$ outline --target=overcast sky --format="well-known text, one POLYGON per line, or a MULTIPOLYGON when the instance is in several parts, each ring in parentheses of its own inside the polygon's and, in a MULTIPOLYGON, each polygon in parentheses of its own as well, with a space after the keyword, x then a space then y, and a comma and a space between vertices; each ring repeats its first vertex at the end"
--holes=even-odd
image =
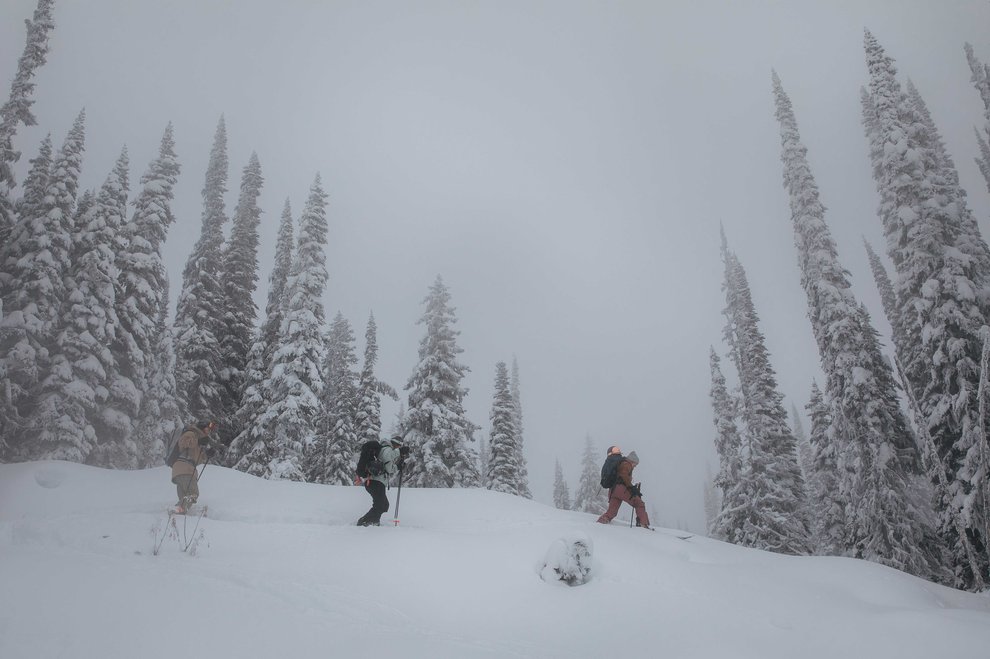
MULTIPOLYGON (((416 363, 423 298, 438 273, 450 288, 469 374, 466 408, 487 441, 495 362, 519 359, 529 473, 537 500, 550 501, 555 457, 574 489, 586 434, 602 449, 614 442, 642 458, 636 475, 661 524, 703 525, 701 495, 707 464, 717 470, 709 399, 709 345, 724 353, 719 223, 746 269, 782 393, 802 410, 820 368, 798 275, 771 90, 771 69, 776 69, 792 101, 842 260, 883 335, 889 334, 861 242, 863 235, 882 253, 881 228, 860 117, 859 90, 868 81, 861 40, 868 27, 923 94, 944 136, 985 235, 990 235, 990 198, 973 160, 977 151, 972 127, 982 122, 982 104, 971 84, 962 44, 972 43, 980 60, 990 60, 990 4, 987 0, 576 2, 420 2, 57 0, 49 61, 36 78, 36 128, 21 130, 15 145, 24 152, 20 177, 46 131, 60 144, 80 108, 87 111, 87 149, 82 184, 100 185, 126 143, 132 161, 132 189, 156 152, 165 124, 173 121, 181 169, 166 253, 174 301, 186 257, 199 234, 205 166, 219 116, 225 115, 230 163, 228 212, 233 211, 242 169, 256 150, 264 172, 260 307, 272 261, 277 223, 287 196, 297 220, 314 175, 320 171, 329 197, 327 318, 340 311, 352 322, 362 351, 365 323, 373 310, 379 327, 379 376, 401 390, 416 363)), ((6 93, 36 0, 0 2, 0 76, 6 93)), ((397 407, 388 404, 382 416, 388 428, 397 407)))

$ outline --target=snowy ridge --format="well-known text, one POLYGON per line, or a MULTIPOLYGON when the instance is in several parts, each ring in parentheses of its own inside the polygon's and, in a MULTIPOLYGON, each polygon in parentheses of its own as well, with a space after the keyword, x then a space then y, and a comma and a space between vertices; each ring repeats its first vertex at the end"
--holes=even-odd
MULTIPOLYGON (((109 471, 63 461, 0 465, 0 655, 6 659, 50 657, 165 658, 185 651, 208 657, 341 657, 369 653, 377 657, 604 657, 618 654, 644 657, 880 657, 981 656, 990 645, 990 597, 951 590, 872 563, 838 558, 794 558, 736 547, 701 537, 679 540, 680 531, 629 529, 626 508, 610 527, 597 525, 592 515, 556 509, 518 497, 481 490, 402 489, 399 524, 363 529, 352 525, 371 503, 363 488, 269 481, 210 465, 203 476, 201 502, 210 507, 195 556, 168 539, 154 557, 152 530, 166 520, 163 510, 175 497, 166 468, 137 471, 109 471), (558 539, 588 538, 594 566, 590 583, 572 588, 542 581, 539 575, 547 551, 558 539)), ((397 489, 388 491, 394 509, 397 489)))

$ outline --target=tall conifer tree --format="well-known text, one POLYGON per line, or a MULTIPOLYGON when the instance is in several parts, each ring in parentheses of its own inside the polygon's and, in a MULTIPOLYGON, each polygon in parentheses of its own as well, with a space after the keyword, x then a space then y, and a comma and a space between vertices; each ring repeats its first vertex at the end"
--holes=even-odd
POLYGON ((808 522, 804 515, 805 487, 797 461, 796 442, 787 423, 782 403, 783 396, 777 390, 776 375, 771 365, 745 273, 737 258, 726 246, 723 234, 723 253, 726 269, 725 288, 727 304, 724 313, 727 320, 725 336, 738 371, 742 402, 741 415, 748 452, 748 458, 743 480, 748 507, 747 516, 737 540, 738 544, 782 553, 805 554, 810 550, 808 522))
POLYGON ((263 182, 260 163, 256 153, 252 153, 242 175, 239 199, 233 215, 231 235, 223 256, 223 269, 219 276, 223 294, 223 313, 220 337, 220 350, 222 361, 221 379, 223 386, 220 411, 216 415, 220 422, 220 439, 226 445, 241 432, 236 414, 240 404, 245 384, 245 373, 253 338, 257 312, 253 297, 258 279, 258 228, 262 211, 257 204, 263 182))
POLYGON ((519 455, 516 443, 518 435, 516 424, 517 415, 510 384, 508 372, 505 362, 499 361, 496 366, 493 400, 490 414, 491 426, 489 448, 488 470, 485 475, 485 485, 488 489, 509 494, 521 495, 519 455))
POLYGON ((582 468, 577 487, 575 490, 572 505, 573 510, 599 515, 606 510, 608 503, 607 491, 600 486, 601 474, 601 465, 604 459, 599 457, 597 450, 589 434, 585 439, 581 463, 582 468))
POLYGON ((325 319, 322 297, 328 280, 325 251, 328 229, 326 217, 327 194, 323 190, 321 178, 317 173, 300 219, 297 245, 290 272, 286 281, 285 305, 270 375, 260 386, 261 398, 265 403, 263 411, 255 420, 251 434, 258 438, 236 466, 252 474, 272 479, 304 480, 303 459, 306 448, 313 442, 324 384, 322 369, 325 353, 323 330, 325 319))
POLYGON ((259 453, 253 453, 256 457, 266 455, 264 438, 259 434, 263 427, 258 423, 268 404, 264 396, 263 383, 270 377, 273 358, 278 342, 279 332, 284 313, 286 284, 292 264, 293 238, 293 224, 290 202, 286 199, 278 231, 273 269, 269 277, 268 295, 264 321, 256 334, 251 348, 245 373, 244 389, 237 415, 236 424, 240 431, 228 448, 226 455, 227 464, 243 471, 262 469, 261 463, 253 464, 248 461, 241 462, 258 445, 259 453))
POLYGON ((419 361, 405 387, 409 392, 404 431, 407 442, 411 444, 416 457, 409 467, 407 477, 410 485, 424 487, 477 487, 481 483, 476 452, 470 447, 477 426, 466 418, 463 402, 468 390, 460 383, 470 369, 456 359, 462 351, 456 340, 460 332, 452 327, 456 321, 448 290, 439 274, 423 303, 427 308, 418 323, 426 326, 426 333, 420 342, 419 361))
POLYGON ((986 122, 982 127, 976 129, 976 137, 980 154, 976 159, 977 164, 986 181, 988 190, 990 190, 990 64, 982 62, 977 58, 971 44, 965 43, 965 49, 966 57, 972 73, 972 81, 983 102, 986 122))
POLYGON ((377 339, 377 326, 373 313, 369 317, 365 334, 365 346, 363 366, 358 383, 358 396, 355 420, 358 444, 362 444, 367 441, 379 441, 381 430, 381 396, 386 395, 394 400, 398 400, 398 396, 393 388, 376 377, 374 369, 377 361, 378 348, 377 339))
POLYGON ((845 536, 840 544, 843 552, 859 558, 877 561, 927 578, 942 556, 925 553, 925 540, 931 533, 926 527, 928 502, 925 489, 919 491, 921 466, 915 439, 900 408, 892 370, 881 354, 876 332, 867 315, 852 294, 847 271, 839 263, 837 250, 824 216, 825 211, 801 141, 792 105, 774 72, 773 90, 781 136, 784 184, 788 192, 802 283, 808 298, 808 311, 826 378, 827 399, 833 406, 828 440, 834 443, 838 461, 837 486, 846 506, 845 536))
POLYGON ((528 498, 532 498, 529 483, 528 470, 524 452, 523 414, 522 409, 519 370, 517 358, 513 357, 510 387, 515 415, 517 460, 519 467, 519 495, 528 498))
POLYGON ((750 504, 746 496, 747 476, 745 468, 742 438, 737 423, 739 402, 729 393, 717 353, 711 347, 710 352, 711 386, 710 396, 716 433, 715 446, 720 462, 719 471, 714 480, 715 485, 721 493, 719 510, 713 518, 708 530, 710 537, 734 543, 740 543, 750 504))
POLYGON ((359 447, 355 421, 357 402, 357 373, 353 370, 358 361, 354 347, 355 338, 350 324, 339 311, 331 324, 326 343, 326 354, 323 366, 324 387, 322 392, 320 411, 317 417, 315 438, 306 448, 306 475, 309 482, 343 485, 349 485, 355 472, 354 457, 359 447))
POLYGON ((30 423, 32 438, 25 457, 32 459, 62 459, 78 462, 84 461, 92 445, 92 438, 78 422, 78 414, 67 415, 63 398, 55 392, 63 387, 71 377, 64 362, 59 356, 56 341, 67 296, 66 281, 70 273, 70 257, 78 182, 84 150, 84 127, 85 115, 82 111, 77 118, 52 166, 41 210, 43 215, 31 219, 25 257, 17 265, 15 272, 19 290, 14 297, 14 309, 22 312, 22 321, 28 348, 37 354, 39 385, 34 397, 36 402, 30 423))
POLYGON ((38 378, 37 346, 32 346, 25 326, 23 314, 15 310, 21 272, 18 264, 28 253, 36 248, 36 239, 32 237, 38 218, 43 216, 43 204, 52 162, 52 146, 50 135, 44 138, 37 157, 31 160, 32 165, 24 185, 24 194, 17 204, 18 219, 8 240, 0 242, 0 356, 0 460, 7 461, 14 459, 13 448, 23 434, 27 421, 25 416, 30 410, 30 396, 38 378))
POLYGON ((53 14, 54 0, 38 0, 32 19, 26 21, 26 44, 18 63, 18 69, 12 81, 8 99, 0 109, 0 244, 7 243, 15 223, 13 193, 16 183, 12 166, 19 160, 21 153, 14 148, 13 141, 19 125, 34 126, 37 122, 32 112, 34 84, 32 80, 39 68, 45 64, 49 48, 48 42, 49 34, 54 27, 53 14))
POLYGON ((940 533, 953 554, 956 585, 979 589, 990 577, 990 557, 982 529, 987 526, 978 509, 967 505, 988 486, 985 476, 967 472, 967 455, 982 448, 977 396, 981 348, 979 328, 988 322, 979 301, 985 298, 983 274, 976 271, 981 260, 972 257, 981 251, 974 238, 965 198, 946 172, 946 160, 930 124, 916 101, 902 90, 893 61, 869 32, 864 35, 872 114, 866 128, 873 131, 874 174, 881 201, 879 211, 887 241, 888 254, 897 273, 894 283, 901 324, 909 350, 898 356, 909 392, 918 403, 924 432, 931 437, 935 455, 928 456, 937 495, 936 508, 940 533))
POLYGON ((161 464, 165 438, 180 420, 175 409, 174 360, 174 349, 162 347, 163 334, 166 330, 169 288, 162 252, 169 228, 174 221, 171 204, 180 169, 177 159, 172 125, 168 124, 163 133, 157 157, 150 163, 141 178, 132 216, 122 227, 119 250, 116 255, 118 277, 115 297, 116 313, 119 323, 113 348, 120 375, 110 391, 110 406, 136 420, 132 430, 142 466, 161 464))
POLYGON ((561 466, 559 460, 555 460, 555 470, 553 494, 553 500, 555 508, 565 510, 571 510, 571 502, 569 488, 564 478, 561 466))
POLYGON ((125 148, 94 202, 87 211, 78 214, 74 232, 70 273, 67 280, 69 288, 58 344, 58 358, 63 360, 67 380, 54 395, 62 396, 64 408, 82 415, 76 422, 92 435, 90 451, 86 457, 88 463, 105 467, 132 468, 137 466, 137 449, 128 443, 132 419, 125 413, 112 407, 110 393, 119 376, 116 360, 111 350, 119 325, 116 315, 116 285, 118 274, 116 262, 121 229, 126 219, 129 184, 129 161, 125 148))
POLYGON ((224 199, 228 173, 227 140, 224 118, 220 117, 214 140, 202 192, 203 202, 201 234, 188 259, 183 272, 183 286, 178 298, 174 325, 177 363, 176 378, 178 390, 185 412, 197 419, 217 419, 223 410, 221 372, 223 366, 220 342, 225 305, 220 277, 223 252, 223 227, 227 219, 224 208, 224 199))

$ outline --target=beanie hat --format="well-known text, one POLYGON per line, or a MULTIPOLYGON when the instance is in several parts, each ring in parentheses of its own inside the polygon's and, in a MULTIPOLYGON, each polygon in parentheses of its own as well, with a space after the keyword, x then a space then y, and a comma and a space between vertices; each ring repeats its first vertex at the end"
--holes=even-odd
POLYGON ((635 464, 639 464, 639 460, 638 456, 635 451, 631 451, 626 457, 629 461, 635 464))
POLYGON ((401 435, 399 434, 394 434, 390 439, 390 444, 400 445, 400 447, 403 443, 403 439, 401 435))
POLYGON ((619 446, 615 445, 611 445, 607 450, 607 456, 621 454, 621 450, 619 446))

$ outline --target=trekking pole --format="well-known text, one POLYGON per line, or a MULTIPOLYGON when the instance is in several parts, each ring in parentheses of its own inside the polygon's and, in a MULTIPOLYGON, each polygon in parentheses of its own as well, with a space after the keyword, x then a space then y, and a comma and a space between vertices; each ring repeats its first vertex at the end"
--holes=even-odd
POLYGON ((399 480, 397 488, 396 506, 393 521, 394 526, 398 526, 399 522, 398 514, 399 510, 399 506, 401 494, 401 488, 403 473, 403 466, 404 465, 400 464, 399 471, 399 480))
POLYGON ((634 519, 635 513, 635 508, 633 508, 632 512, 631 510, 630 524, 630 528, 634 527, 633 526, 634 519))

